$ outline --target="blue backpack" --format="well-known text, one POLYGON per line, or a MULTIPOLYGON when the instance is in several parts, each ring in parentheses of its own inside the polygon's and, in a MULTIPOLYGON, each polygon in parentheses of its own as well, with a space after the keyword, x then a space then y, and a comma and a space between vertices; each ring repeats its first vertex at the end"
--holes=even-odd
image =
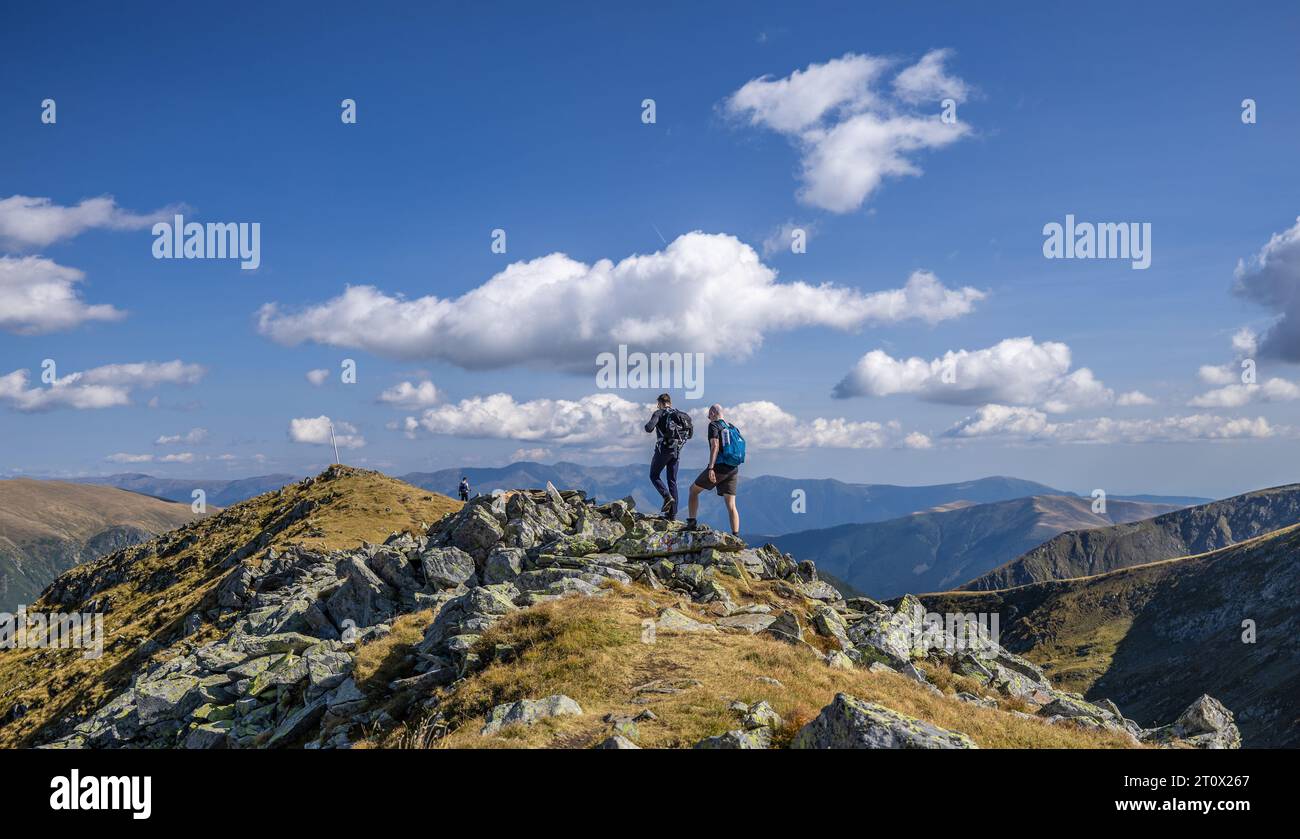
POLYGON ((746 444, 741 432, 733 425, 723 420, 719 420, 720 426, 720 450, 717 459, 717 463, 728 466, 738 466, 745 461, 746 444))

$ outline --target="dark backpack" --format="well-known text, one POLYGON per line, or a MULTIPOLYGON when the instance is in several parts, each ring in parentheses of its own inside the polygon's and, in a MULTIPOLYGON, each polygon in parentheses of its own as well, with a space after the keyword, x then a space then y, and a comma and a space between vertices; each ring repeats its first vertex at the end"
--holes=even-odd
POLYGON ((665 415, 662 421, 664 446, 675 452, 679 452, 686 442, 693 437, 693 423, 689 414, 676 409, 670 409, 665 415))

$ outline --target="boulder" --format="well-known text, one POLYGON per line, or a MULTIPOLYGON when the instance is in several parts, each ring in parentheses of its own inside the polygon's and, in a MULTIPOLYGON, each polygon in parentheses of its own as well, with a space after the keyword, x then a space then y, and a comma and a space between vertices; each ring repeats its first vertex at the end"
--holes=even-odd
POLYGON ((483 736, 495 734, 505 727, 513 724, 531 725, 543 719, 559 716, 582 715, 583 711, 576 701, 564 695, 553 695, 540 700, 524 700, 498 705, 493 708, 480 732, 483 736))
POLYGON ((800 729, 793 740, 792 749, 969 749, 978 747, 967 735, 947 730, 915 718, 904 715, 883 706, 840 693, 815 719, 800 729))

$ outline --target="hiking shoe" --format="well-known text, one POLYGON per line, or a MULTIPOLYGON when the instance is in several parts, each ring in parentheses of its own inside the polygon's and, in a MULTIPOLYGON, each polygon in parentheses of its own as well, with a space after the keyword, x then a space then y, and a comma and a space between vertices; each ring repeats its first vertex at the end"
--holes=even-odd
POLYGON ((664 516, 671 517, 674 504, 674 502, 671 496, 664 496, 662 505, 661 506, 661 512, 664 516))
POLYGON ((678 502, 674 499, 670 499, 667 505, 668 508, 665 516, 668 521, 675 521, 678 508, 678 502))
POLYGON ((688 518, 686 521, 686 529, 692 531, 698 529, 698 525, 696 519, 692 518, 688 518))

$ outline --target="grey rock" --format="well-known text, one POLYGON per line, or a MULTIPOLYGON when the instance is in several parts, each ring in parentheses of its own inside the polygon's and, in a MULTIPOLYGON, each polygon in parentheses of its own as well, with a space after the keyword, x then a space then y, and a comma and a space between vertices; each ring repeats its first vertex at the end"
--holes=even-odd
POLYGON ((976 744, 965 734, 950 731, 881 706, 840 693, 815 719, 800 729, 793 740, 792 749, 871 749, 875 748, 938 749, 977 748, 976 744))

